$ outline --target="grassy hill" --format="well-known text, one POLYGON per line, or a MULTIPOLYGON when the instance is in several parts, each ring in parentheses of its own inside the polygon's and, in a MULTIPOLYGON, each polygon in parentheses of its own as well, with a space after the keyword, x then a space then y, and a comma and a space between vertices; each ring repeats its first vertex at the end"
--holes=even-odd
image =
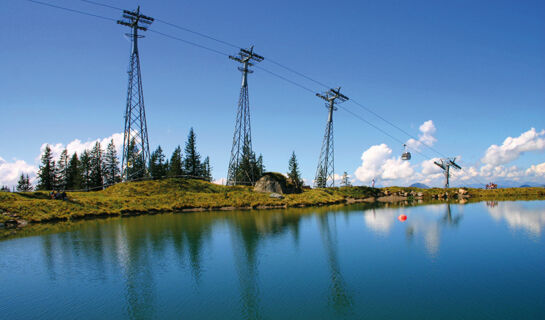
POLYGON ((298 207, 339 203, 351 196, 366 197, 377 195, 378 190, 365 187, 355 187, 350 190, 343 190, 343 188, 306 190, 302 193, 285 195, 284 199, 271 198, 269 194, 253 192, 250 187, 242 186, 222 186, 199 180, 179 179, 171 179, 121 183, 101 191, 93 192, 68 192, 68 200, 50 200, 49 193, 44 191, 20 193, 0 193, 0 223, 13 219, 23 219, 29 222, 76 219, 85 217, 100 216, 135 215, 137 214, 182 211, 244 209, 292 207, 298 207))

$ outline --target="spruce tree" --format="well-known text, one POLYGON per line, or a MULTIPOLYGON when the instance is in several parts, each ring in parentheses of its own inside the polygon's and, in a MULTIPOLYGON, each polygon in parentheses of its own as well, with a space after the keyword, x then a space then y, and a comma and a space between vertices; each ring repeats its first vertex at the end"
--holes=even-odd
POLYGON ((126 172, 126 176, 127 180, 134 180, 144 178, 147 174, 145 164, 143 158, 139 149, 134 139, 132 139, 128 147, 128 158, 126 172))
POLYGON ((103 173, 103 166, 104 168, 103 160, 102 151, 100 143, 97 141, 90 153, 91 166, 90 169, 90 178, 91 188, 94 190, 101 190, 104 184, 103 173))
POLYGON ((52 152, 49 146, 47 144, 41 159, 41 164, 39 168, 38 175, 38 179, 37 190, 53 190, 55 186, 56 179, 55 174, 55 162, 53 158, 52 152))
POLYGON ((256 177, 255 175, 256 181, 260 178, 262 177, 265 172, 265 167, 263 163, 263 158, 262 154, 260 154, 256 162, 256 177))
POLYGON ((28 173, 26 176, 23 174, 21 174, 17 186, 17 191, 21 192, 25 192, 32 191, 32 187, 30 183, 28 173))
POLYGON ((296 157, 294 150, 289 160, 289 171, 288 176, 291 180, 295 187, 296 191, 300 191, 302 187, 303 182, 302 181, 300 174, 299 166, 296 157))
POLYGON ((252 185, 261 177, 264 172, 263 160, 261 154, 258 160, 256 160, 255 153, 250 150, 249 146, 246 143, 243 147, 241 159, 239 164, 235 171, 237 184, 248 185, 252 185))
POLYGON ((92 167, 91 158, 88 150, 84 150, 84 151, 81 156, 80 161, 80 167, 79 171, 81 174, 81 187, 86 190, 87 190, 88 192, 91 187, 91 165, 92 167))
POLYGON ((203 176, 201 170, 202 166, 200 160, 200 156, 196 149, 196 136, 192 127, 190 131, 188 135, 188 139, 185 146, 185 156, 183 162, 184 173, 189 176, 194 178, 198 178, 203 176))
POLYGON ((56 189, 59 190, 66 190, 67 181, 67 177, 68 159, 67 149, 64 149, 61 154, 58 162, 56 168, 56 174, 57 178, 56 189))
POLYGON ((80 169, 80 162, 76 153, 74 153, 70 160, 68 164, 66 176, 66 190, 78 190, 82 188, 81 184, 82 182, 82 177, 80 169))
POLYGON ((327 179, 324 168, 321 165, 318 171, 318 174, 315 181, 316 187, 320 188, 324 188, 326 187, 327 179))
POLYGON ((155 179, 159 179, 165 177, 167 173, 167 167, 165 161, 165 157, 163 153, 162 149, 159 145, 158 148, 151 154, 149 162, 149 172, 152 178, 155 179))
POLYGON ((171 157, 169 165, 168 176, 172 177, 176 177, 184 175, 184 173, 182 167, 182 159, 181 148, 179 145, 174 151, 171 157))
POLYGON ((104 182, 106 186, 112 185, 121 181, 121 177, 120 173, 119 162, 116 149, 112 138, 107 147, 106 152, 104 155, 104 182))
POLYGON ((341 181, 341 186, 351 186, 351 183, 349 181, 348 175, 346 171, 345 171, 342 176, 341 181))
POLYGON ((203 179, 206 181, 211 182, 213 178, 212 178, 210 162, 208 155, 203 162, 202 165, 202 169, 203 179))

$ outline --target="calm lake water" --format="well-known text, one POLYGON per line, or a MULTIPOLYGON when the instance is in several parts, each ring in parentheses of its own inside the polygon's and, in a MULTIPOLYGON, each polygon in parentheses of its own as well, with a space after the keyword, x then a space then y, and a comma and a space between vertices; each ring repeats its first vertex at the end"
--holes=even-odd
POLYGON ((519 201, 460 204, 442 204, 397 208, 373 208, 367 205, 274 211, 175 214, 83 221, 70 224, 46 225, 26 236, 0 241, 0 318, 9 319, 265 319, 545 319, 545 201, 519 201), (404 222, 397 220, 401 213, 408 217, 404 222))

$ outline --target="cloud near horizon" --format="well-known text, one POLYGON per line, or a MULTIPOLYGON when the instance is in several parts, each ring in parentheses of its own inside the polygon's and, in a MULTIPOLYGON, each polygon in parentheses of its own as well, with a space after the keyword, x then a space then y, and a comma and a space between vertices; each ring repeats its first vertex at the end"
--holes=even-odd
POLYGON ((67 149, 69 155, 76 153, 81 154, 85 149, 89 150, 94 146, 96 142, 100 142, 103 149, 107 148, 108 143, 113 139, 118 154, 120 154, 123 143, 123 133, 115 133, 110 136, 105 138, 99 138, 83 142, 79 139, 75 139, 67 144, 65 145, 61 143, 44 143, 40 148, 38 155, 34 160, 34 164, 30 164, 23 160, 14 159, 11 163, 0 157, 0 185, 8 185, 10 188, 16 186, 21 174, 28 174, 32 183, 35 181, 41 157, 45 149, 46 145, 50 146, 55 162, 57 160, 64 149, 67 149))
POLYGON ((538 133, 535 128, 531 128, 531 129, 523 133, 518 137, 515 138, 511 137, 506 138, 501 146, 495 145, 491 145, 487 150, 484 156, 481 160, 484 164, 494 166, 506 164, 517 159, 526 152, 535 151, 545 151, 545 129, 538 133))
MULTIPOLYGON (((507 137, 501 146, 491 145, 486 151, 481 164, 472 166, 462 165, 462 170, 451 170, 451 182, 457 184, 480 184, 501 179, 525 182, 544 183, 545 173, 545 163, 535 164, 526 169, 505 165, 517 159, 525 152, 539 152, 545 150, 545 130, 538 132, 534 127, 515 138, 507 137)), ((394 153, 388 145, 382 144, 372 146, 363 152, 361 158, 362 162, 355 172, 356 180, 367 185, 372 179, 376 179, 377 185, 407 185, 418 182, 440 187, 444 182, 444 176, 442 170, 433 163, 440 158, 433 158, 417 163, 401 160, 400 156, 394 153)), ((432 146, 437 140, 434 136, 436 128, 432 120, 427 120, 419 128, 419 140, 409 139, 406 144, 411 148, 418 150, 423 145, 432 146)), ((461 162, 461 156, 457 156, 457 162, 461 162)))

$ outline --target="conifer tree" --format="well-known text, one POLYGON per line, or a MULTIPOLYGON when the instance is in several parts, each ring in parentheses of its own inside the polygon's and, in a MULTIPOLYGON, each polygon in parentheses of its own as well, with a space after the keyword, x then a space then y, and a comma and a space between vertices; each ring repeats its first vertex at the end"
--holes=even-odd
POLYGON ((30 183, 28 173, 26 176, 23 174, 21 174, 17 186, 17 191, 21 192, 25 192, 32 191, 32 186, 30 183))
POLYGON ((120 173, 119 162, 116 149, 112 138, 107 147, 106 152, 104 155, 104 182, 107 186, 112 185, 121 181, 121 177, 120 173))
POLYGON ((162 149, 159 145, 158 148, 151 154, 149 162, 149 172, 152 178, 155 179, 159 179, 165 177, 167 173, 167 166, 165 162, 165 157, 163 153, 162 149))
POLYGON ((203 162, 202 165, 202 174, 205 181, 211 182, 212 180, 211 168, 210 163, 209 157, 207 156, 203 162))
POLYGON ((351 186, 351 182, 350 184, 349 179, 347 172, 345 171, 342 176, 341 181, 341 186, 351 186))
POLYGON ((104 166, 101 146, 99 142, 97 141, 90 153, 90 158, 91 162, 90 173, 91 188, 94 190, 101 190, 104 184, 103 177, 103 168, 104 166))
POLYGON ((289 171, 288 176, 291 180, 295 187, 296 191, 300 191, 302 187, 302 180, 300 174, 299 166, 296 157, 294 150, 289 160, 289 171))
POLYGON ((92 183, 91 182, 91 168, 92 164, 90 155, 88 150, 84 150, 84 151, 81 156, 80 161, 80 167, 79 171, 81 174, 81 187, 86 190, 87 190, 88 192, 91 187, 92 183))
POLYGON ((265 172, 265 167, 263 163, 263 158, 262 154, 260 154, 257 160, 256 165, 256 175, 255 177, 256 181, 260 178, 262 177, 265 172))
POLYGON ((183 165, 184 173, 192 177, 201 177, 203 176, 201 171, 202 167, 200 160, 200 156, 196 149, 196 136, 192 127, 190 131, 188 135, 188 139, 185 146, 185 156, 183 160, 183 165))
POLYGON ((236 180, 238 184, 247 185, 252 185, 262 176, 264 172, 264 168, 262 156, 260 155, 258 160, 256 160, 255 153, 251 151, 248 145, 243 146, 243 150, 240 162, 236 170, 236 180))
POLYGON ((327 179, 324 168, 321 165, 318 171, 318 174, 315 181, 316 187, 320 188, 324 188, 326 187, 327 179))
POLYGON ((55 186, 56 179, 55 174, 55 162, 53 159, 51 148, 47 144, 41 159, 41 164, 39 168, 38 175, 38 179, 37 190, 53 190, 55 186))
POLYGON ((67 177, 68 159, 67 149, 64 149, 61 154, 58 162, 56 168, 56 175, 57 179, 56 184, 56 189, 59 190, 66 190, 67 181, 67 177))
POLYGON ((66 176, 66 190, 78 190, 82 188, 81 184, 82 182, 82 177, 80 169, 81 169, 80 162, 78 158, 77 153, 74 153, 71 158, 68 164, 66 176))
POLYGON ((147 174, 145 164, 142 156, 134 139, 132 139, 128 147, 128 158, 126 171, 125 176, 126 179, 131 180, 139 179, 145 177, 147 174))
POLYGON ((181 176, 185 174, 184 173, 182 167, 182 159, 181 148, 179 145, 174 151, 171 157, 169 165, 169 169, 168 176, 173 177, 181 176))

